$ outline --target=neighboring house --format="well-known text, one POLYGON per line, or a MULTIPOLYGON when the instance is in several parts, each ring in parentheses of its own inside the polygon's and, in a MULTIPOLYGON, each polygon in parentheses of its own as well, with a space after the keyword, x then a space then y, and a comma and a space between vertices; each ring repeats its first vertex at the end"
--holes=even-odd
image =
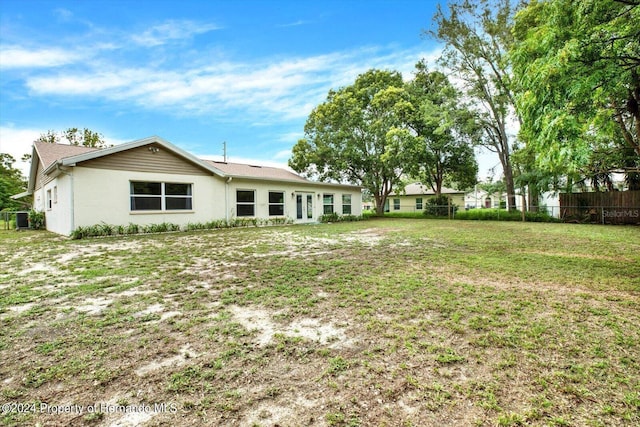
MULTIPOLYGON (((385 212, 410 212, 423 211, 426 207, 427 200, 436 197, 436 194, 431 187, 426 186, 418 182, 407 185, 402 193, 391 192, 387 200, 385 207, 385 212)), ((442 187, 441 194, 450 198, 451 203, 460 207, 464 206, 464 192, 456 190, 450 188, 442 187)))
POLYGON ((171 223, 181 225, 223 219, 229 221, 235 218, 289 218, 296 223, 315 222, 325 213, 361 215, 362 198, 361 187, 338 184, 312 182, 286 170, 277 168, 202 160, 156 136, 102 149, 38 142, 34 144, 27 194, 33 194, 35 210, 45 212, 47 230, 68 236, 77 227, 105 223, 114 225, 171 223))
POLYGON ((494 193, 490 194, 476 186, 474 190, 465 194, 464 199, 464 204, 462 205, 465 209, 484 208, 499 208, 501 203, 502 202, 506 203, 506 194, 494 193))

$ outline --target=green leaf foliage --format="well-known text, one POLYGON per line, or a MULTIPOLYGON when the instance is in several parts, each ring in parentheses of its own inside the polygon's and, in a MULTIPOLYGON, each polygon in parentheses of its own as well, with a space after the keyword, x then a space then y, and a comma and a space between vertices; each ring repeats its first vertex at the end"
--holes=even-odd
POLYGON ((640 113, 637 106, 640 101, 640 3, 636 1, 608 0, 533 0, 517 14, 513 33, 517 41, 511 53, 518 93, 517 106, 523 121, 520 134, 535 154, 536 165, 541 169, 569 177, 590 176, 597 180, 597 175, 615 168, 637 169, 640 165, 640 113))
POLYGON ((305 125, 305 136, 293 148, 293 155, 288 164, 294 169, 325 181, 347 181, 361 185, 371 192, 379 209, 383 208, 387 195, 402 184, 401 178, 408 160, 406 146, 412 142, 412 135, 406 123, 409 115, 413 113, 413 106, 404 85, 401 74, 395 71, 385 71, 372 69, 359 76, 353 85, 330 91, 325 102, 317 106, 310 115, 305 125))

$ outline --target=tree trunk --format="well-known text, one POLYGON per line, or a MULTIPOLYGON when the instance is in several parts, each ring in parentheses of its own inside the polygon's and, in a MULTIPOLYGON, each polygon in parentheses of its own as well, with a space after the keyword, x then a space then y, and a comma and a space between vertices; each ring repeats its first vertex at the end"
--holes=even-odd
POLYGON ((509 211, 516 210, 516 200, 515 187, 512 167, 509 156, 509 152, 502 150, 499 154, 500 160, 503 167, 504 178, 506 187, 507 195, 507 207, 509 211))
POLYGON ((373 195, 376 203, 376 216, 383 216, 384 214, 384 205, 386 201, 386 196, 377 193, 373 195))

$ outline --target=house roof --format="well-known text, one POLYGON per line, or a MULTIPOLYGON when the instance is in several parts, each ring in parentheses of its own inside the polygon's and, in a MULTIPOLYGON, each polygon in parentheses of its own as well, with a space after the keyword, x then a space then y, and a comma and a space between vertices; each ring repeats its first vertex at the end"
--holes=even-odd
POLYGON ((210 160, 205 160, 205 161, 220 170, 226 175, 238 178, 252 178, 274 180, 294 181, 304 183, 309 183, 312 182, 294 173, 284 169, 266 166, 253 165, 236 163, 214 161, 210 160))
MULTIPOLYGON (((42 163, 45 174, 51 173, 58 166, 74 166, 79 163, 131 149, 150 144, 157 144, 190 162, 194 163, 215 175, 222 177, 243 178, 276 181, 284 181, 312 185, 338 186, 343 187, 362 188, 357 186, 331 183, 320 183, 311 181, 288 170, 274 167, 213 161, 200 159, 157 136, 153 136, 106 148, 91 148, 87 147, 36 142, 34 146, 34 152, 42 163)), ((32 169, 30 175, 30 190, 34 190, 31 182, 37 171, 36 164, 32 160, 32 169)))
POLYGON ((34 142, 34 148, 42 164, 44 169, 46 169, 58 160, 68 157, 76 156, 81 154, 85 154, 91 152, 99 151, 100 149, 81 146, 48 143, 46 142, 34 142))
MULTIPOLYGON (((149 137, 121 144, 107 148, 96 149, 75 155, 59 158, 55 163, 62 166, 74 166, 78 163, 117 153, 139 147, 151 144, 157 144, 179 156, 207 170, 216 175, 224 176, 224 173, 211 165, 161 138, 157 136, 149 137)), ((45 168, 45 173, 49 173, 53 168, 53 163, 45 168)))
MULTIPOLYGON (((409 184, 404 188, 404 192, 399 194, 395 192, 390 193, 390 195, 405 195, 409 196, 416 195, 427 195, 427 196, 436 194, 430 186, 425 186, 424 184, 417 182, 418 183, 409 184)), ((441 187, 441 194, 464 194, 464 192, 449 188, 445 187, 441 187)))

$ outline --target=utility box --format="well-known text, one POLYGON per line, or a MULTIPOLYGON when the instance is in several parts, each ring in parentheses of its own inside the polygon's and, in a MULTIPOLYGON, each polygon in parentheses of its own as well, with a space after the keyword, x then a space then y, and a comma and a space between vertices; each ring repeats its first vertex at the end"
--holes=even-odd
POLYGON ((22 212, 18 211, 20 212, 16 212, 16 228, 19 230, 24 229, 28 229, 29 227, 29 213, 27 212, 22 211, 22 212))

